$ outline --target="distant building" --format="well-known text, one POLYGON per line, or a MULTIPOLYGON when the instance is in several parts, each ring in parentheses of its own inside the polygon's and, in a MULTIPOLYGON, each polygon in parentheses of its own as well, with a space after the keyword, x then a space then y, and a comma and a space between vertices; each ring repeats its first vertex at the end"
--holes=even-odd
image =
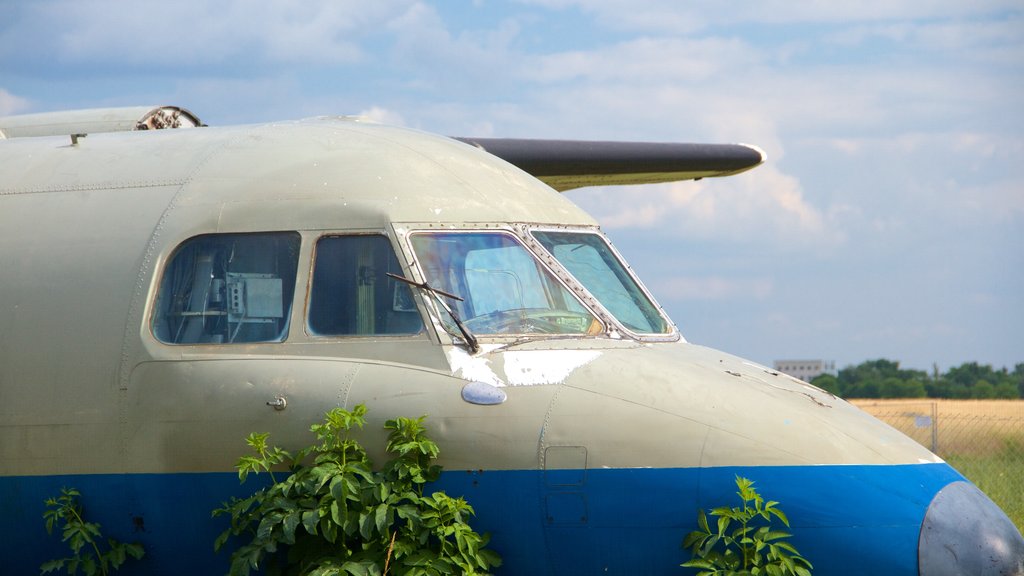
POLYGON ((774 369, 804 381, 809 382, 814 378, 822 374, 827 374, 836 375, 835 362, 822 360, 776 360, 774 363, 774 369))

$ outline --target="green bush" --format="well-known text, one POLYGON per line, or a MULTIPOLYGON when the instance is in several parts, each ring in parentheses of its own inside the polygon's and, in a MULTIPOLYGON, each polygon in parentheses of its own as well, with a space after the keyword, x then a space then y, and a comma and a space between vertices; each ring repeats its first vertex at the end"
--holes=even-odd
POLYGON ((743 502, 742 507, 720 507, 712 509, 710 514, 718 518, 715 530, 711 529, 704 511, 700 510, 698 516, 699 529, 688 534, 683 542, 683 547, 690 549, 693 559, 681 565, 699 569, 698 576, 810 576, 812 567, 811 563, 801 556, 793 546, 784 540, 792 535, 771 528, 773 517, 788 527, 790 522, 774 501, 765 502, 753 487, 751 480, 737 476, 738 494, 743 502))
POLYGON ((366 407, 360 404, 350 412, 337 407, 326 414, 323 421, 310 427, 318 442, 293 456, 286 451, 267 445, 268 434, 251 434, 246 441, 256 454, 239 459, 237 466, 242 483, 249 473, 269 472, 273 483, 246 499, 234 499, 212 513, 231 515, 231 526, 218 537, 214 545, 218 551, 232 534, 250 539, 232 554, 230 575, 247 575, 267 561, 267 572, 317 576, 342 575, 401 575, 482 574, 501 563, 496 553, 485 549, 488 538, 475 533, 467 523, 474 510, 463 498, 453 498, 441 492, 425 494, 425 485, 440 476, 440 467, 430 463, 440 453, 437 445, 426 437, 422 418, 388 420, 384 428, 389 431, 387 451, 395 456, 377 472, 361 445, 350 437, 351 430, 364 426, 366 407), (291 474, 279 482, 270 469, 291 459, 291 474))
POLYGON ((79 569, 87 576, 101 575, 106 576, 110 570, 116 570, 130 557, 140 560, 144 555, 144 549, 140 544, 134 543, 130 544, 122 543, 112 538, 107 538, 106 552, 101 552, 102 537, 99 523, 85 522, 82 504, 79 504, 80 492, 73 488, 62 488, 60 497, 48 498, 45 502, 47 509, 43 515, 48 533, 52 534, 54 526, 62 524, 62 541, 67 543, 72 553, 70 557, 53 560, 43 563, 40 567, 41 575, 64 569, 67 574, 76 575, 79 569))

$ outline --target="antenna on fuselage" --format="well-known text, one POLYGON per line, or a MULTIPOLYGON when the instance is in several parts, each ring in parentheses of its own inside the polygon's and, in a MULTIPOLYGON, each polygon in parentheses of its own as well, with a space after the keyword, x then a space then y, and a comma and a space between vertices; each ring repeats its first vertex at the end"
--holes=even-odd
POLYGON ((745 172, 765 162, 767 154, 758 147, 746 144, 727 144, 543 140, 507 138, 479 138, 457 137, 455 139, 474 146, 503 159, 536 177, 558 191, 562 191, 590 186, 645 184, 728 176, 745 172))

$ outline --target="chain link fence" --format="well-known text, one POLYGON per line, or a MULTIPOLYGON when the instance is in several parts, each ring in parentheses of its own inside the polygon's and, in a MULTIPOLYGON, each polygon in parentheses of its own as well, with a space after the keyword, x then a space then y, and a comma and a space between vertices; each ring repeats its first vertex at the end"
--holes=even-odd
POLYGON ((1024 532, 1024 400, 852 400, 853 404, 894 427, 940 456, 974 483, 1005 511, 1012 521, 1024 532))

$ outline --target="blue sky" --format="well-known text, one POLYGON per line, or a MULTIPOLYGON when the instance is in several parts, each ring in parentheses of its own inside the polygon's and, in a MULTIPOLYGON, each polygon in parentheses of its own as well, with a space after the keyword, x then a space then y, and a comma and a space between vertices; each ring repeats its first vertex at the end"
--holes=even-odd
POLYGON ((1024 359, 1024 6, 1017 1, 739 2, 636 0, 415 1, 411 0, 201 1, 0 0, 0 115, 71 108, 150 104, 184 105, 212 125, 350 113, 449 135, 755 143, 768 152, 768 164, 738 177, 642 187, 598 188, 570 191, 570 198, 595 215, 690 341, 723 349, 766 364, 781 358, 823 358, 843 366, 883 356, 926 371, 972 361, 1010 367, 1024 359))

